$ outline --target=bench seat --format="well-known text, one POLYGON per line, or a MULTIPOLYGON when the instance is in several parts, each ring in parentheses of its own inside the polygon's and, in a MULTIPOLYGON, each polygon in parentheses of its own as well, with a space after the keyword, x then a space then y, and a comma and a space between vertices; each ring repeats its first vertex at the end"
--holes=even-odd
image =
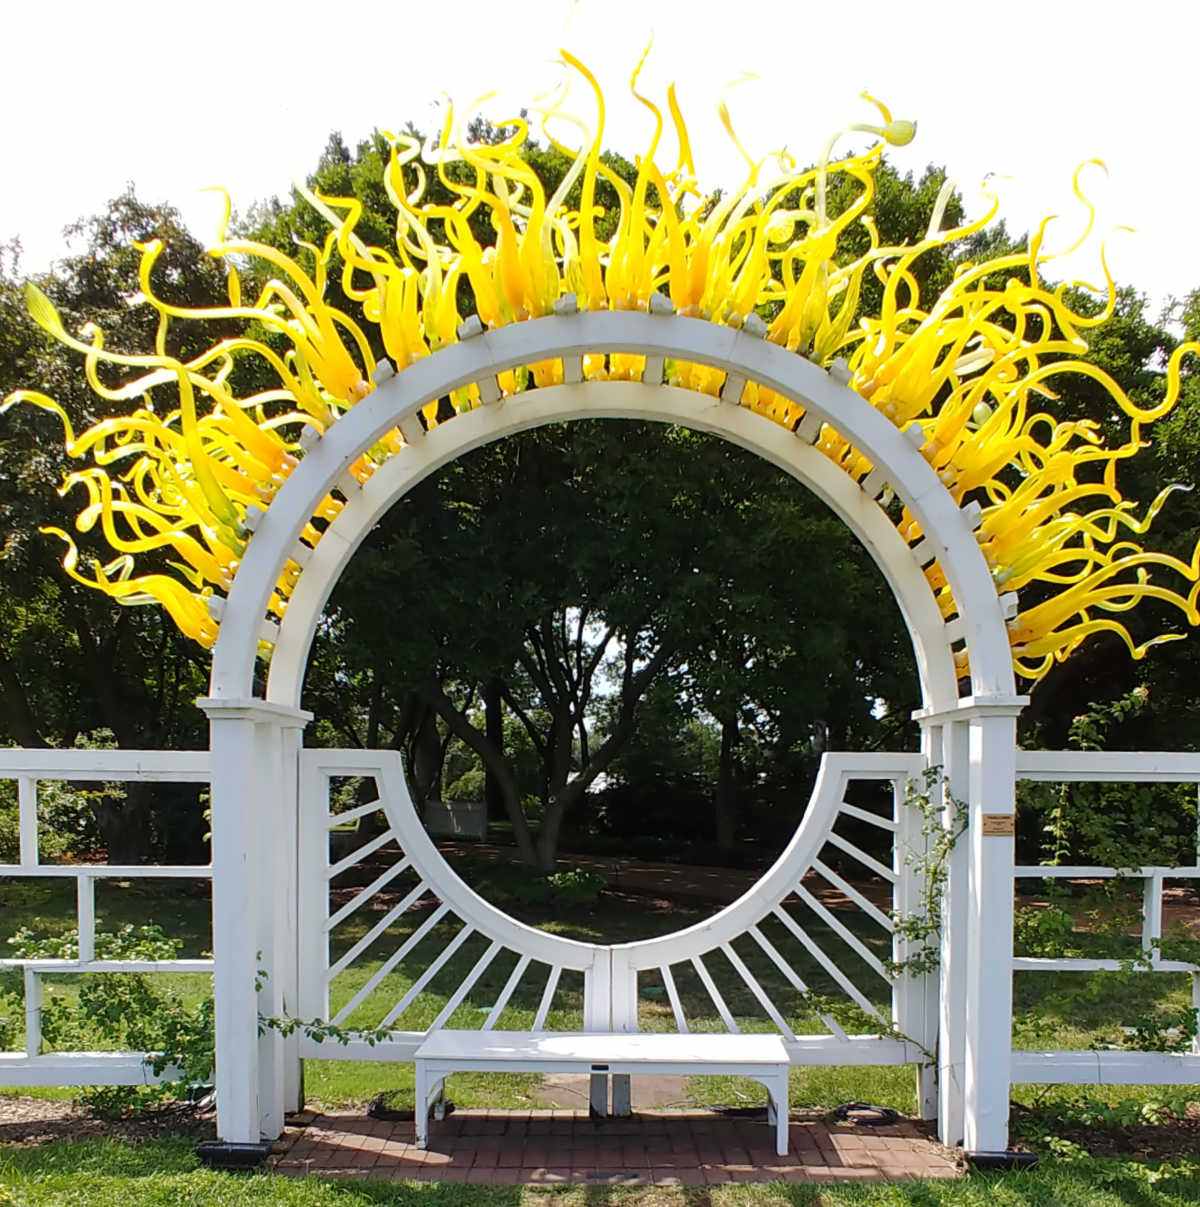
POLYGON ((427 1146, 429 1109, 442 1095, 445 1078, 453 1072, 525 1072, 606 1075, 635 1074, 744 1076, 758 1081, 767 1088, 770 1101, 768 1117, 775 1126, 777 1151, 782 1156, 787 1150, 788 1086, 789 1057, 778 1035, 467 1031, 443 1030, 432 1032, 415 1052, 417 1145, 427 1146))

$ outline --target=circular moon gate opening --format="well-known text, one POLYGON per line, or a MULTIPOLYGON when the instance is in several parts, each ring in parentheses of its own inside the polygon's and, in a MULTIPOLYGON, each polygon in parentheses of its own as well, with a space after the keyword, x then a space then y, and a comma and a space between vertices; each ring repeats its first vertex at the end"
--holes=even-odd
POLYGON ((540 428, 474 451, 427 479, 382 519, 349 565, 329 605, 330 654, 315 660, 305 695, 321 701, 347 744, 403 749, 411 793, 435 836, 483 839, 488 821, 501 847, 451 846, 463 878, 520 918, 600 943, 652 937, 701 919, 714 902, 728 903, 780 854, 808 800, 821 750, 881 746, 872 703, 885 695, 903 718, 917 702, 900 620, 876 570, 850 532, 786 474, 723 440, 660 424, 590 421, 540 428), (602 923, 583 903, 600 884, 609 888, 602 923), (880 650, 900 668, 879 685, 880 650), (533 874, 538 867, 560 873, 551 884, 533 874), (688 863, 715 869, 689 879, 688 863), (612 909, 614 893, 629 901, 625 911, 612 909))
MULTIPOLYGON (((926 717, 963 713, 955 669, 954 644, 964 643, 976 700, 1014 715, 1013 673, 1002 608, 970 524, 912 442, 861 398, 797 355, 740 332, 698 320, 620 312, 599 312, 521 323, 448 347, 382 384, 317 441, 260 518, 228 598, 214 655, 210 714, 213 730, 214 814, 238 807, 247 765, 267 784, 277 749, 295 748, 306 717, 297 707, 312 638, 333 585, 379 516, 416 483, 465 451, 517 431, 579 417, 650 419, 710 431, 759 454, 803 482, 853 530, 889 582, 913 642, 926 717), (660 383, 665 357, 717 366, 728 384, 752 380, 796 402, 813 418, 831 425, 866 457, 916 520, 960 610, 952 631, 938 608, 923 565, 871 493, 823 455, 803 437, 742 406, 660 383), (273 584, 294 553, 304 565, 274 644, 265 700, 253 700, 254 661, 273 584), (470 381, 496 400, 426 431, 415 411, 470 381), (566 382, 499 399, 494 374, 509 368, 558 359, 566 382), (643 381, 580 381, 583 355, 618 352, 646 357, 643 381), (385 433, 399 426, 408 444, 359 487, 345 471, 385 433), (298 548, 299 534, 328 493, 337 488, 346 500, 314 549, 298 548)), ((829 843, 891 885, 893 906, 903 911, 918 889, 898 862, 871 858, 839 824, 839 815, 892 834, 896 852, 914 835, 904 832, 903 785, 939 759, 924 755, 826 756, 810 813, 783 857, 746 896, 707 921, 664 938, 612 947, 576 942, 528 928, 488 905, 446 866, 415 815, 396 752, 300 750, 300 848, 298 1001, 303 1015, 345 1023, 379 981, 331 1014, 329 934, 362 895, 330 912, 327 886, 340 869, 329 854, 329 782, 343 774, 374 776, 380 797, 361 806, 382 810, 422 893, 440 903, 385 963, 385 976, 453 916, 454 935, 442 932, 412 969, 415 978, 379 1022, 390 1059, 409 1059, 428 1031, 463 1021, 459 1011, 499 958, 512 958, 511 972, 478 1027, 495 1026, 528 975, 538 986, 529 1029, 561 1025, 555 999, 564 977, 582 979, 579 1019, 585 1030, 633 1030, 639 1026, 639 989, 659 978, 676 1030, 690 1027, 676 974, 694 974, 727 1031, 739 1026, 709 963, 726 960, 767 1027, 783 1035, 794 1063, 919 1063, 937 1038, 928 979, 873 970, 891 986, 891 1010, 881 1010, 813 933, 774 912, 814 869, 892 938, 893 954, 904 954, 885 902, 874 902, 830 864, 829 843), (781 933, 820 963, 859 1016, 829 1009, 790 965, 781 933), (774 999, 755 974, 769 964, 822 1022, 824 1034, 797 1034, 789 1020, 801 1014, 774 999), (895 807, 892 816, 855 817, 851 782, 857 778, 889 782, 895 807), (441 1009, 399 1031, 395 1022, 446 974, 441 1009), (877 1024, 866 1034, 855 1023, 868 1018, 877 1024), (470 968, 453 965, 470 951, 470 968)), ((257 1110, 241 1089, 225 1083, 235 1133, 257 1110)), ((233 1029, 252 1001, 233 987, 217 1023, 233 1029)), ((865 964, 885 962, 850 928, 837 936, 865 964)), ((254 960, 253 939, 231 926, 216 940, 254 960)), ((984 737, 1012 748, 1011 725, 1002 721, 984 737)), ((379 1050, 365 1043, 342 1054, 378 1060, 379 1050)), ((285 809, 286 785, 267 790, 274 808, 285 809)), ((328 1057, 317 1045, 301 1043, 301 1056, 328 1057)))

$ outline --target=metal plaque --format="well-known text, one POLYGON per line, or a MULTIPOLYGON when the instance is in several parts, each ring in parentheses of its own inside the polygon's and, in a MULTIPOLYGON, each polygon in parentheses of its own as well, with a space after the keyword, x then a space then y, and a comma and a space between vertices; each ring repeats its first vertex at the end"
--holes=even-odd
POLYGON ((990 836, 1015 837, 1015 815, 1011 813, 983 813, 982 818, 982 835, 990 836))

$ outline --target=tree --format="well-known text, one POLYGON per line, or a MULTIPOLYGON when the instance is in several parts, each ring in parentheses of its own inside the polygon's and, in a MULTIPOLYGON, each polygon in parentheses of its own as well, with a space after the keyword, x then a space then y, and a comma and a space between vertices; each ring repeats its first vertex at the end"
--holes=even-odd
MULTIPOLYGON (((666 716, 663 693, 675 693, 679 722, 713 736, 713 832, 730 848, 746 805, 792 798, 823 748, 907 742, 916 690, 910 649, 890 594, 850 534, 791 482, 742 452, 692 434, 645 425, 581 424, 519 437, 453 465, 406 497, 351 566, 320 631, 305 690, 317 716, 313 740, 401 749, 418 795, 441 790, 447 746, 474 751, 492 805, 507 812, 525 859, 549 867, 566 819, 583 814, 599 783, 630 777, 649 748, 636 734, 649 705, 658 720, 666 716)), ((69 528, 75 508, 52 493, 72 464, 59 453, 53 416, 21 406, 0 427, 0 598, 7 624, 0 636, 0 731, 20 744, 66 743, 103 724, 121 745, 190 745, 202 741, 203 722, 190 700, 203 691, 208 657, 184 641, 157 610, 117 608, 63 577, 58 544, 36 531, 46 521, 69 528)), ((41 282, 71 327, 97 318, 110 345, 138 349, 153 344, 155 317, 136 304, 136 240, 161 236, 169 248, 156 269, 157 288, 172 301, 208 305, 224 297, 224 278, 167 207, 147 205, 129 192, 73 231, 79 248, 41 282)), ((1196 703, 1194 642, 1165 647, 1135 666, 1103 639, 1086 648, 1038 689, 1025 728, 1061 742, 1070 715, 1148 684, 1150 705, 1115 731, 1154 747, 1192 742, 1185 718, 1196 703)), ((50 344, 23 313, 16 248, 0 251, 0 390, 34 385, 59 398, 79 424, 105 413, 74 360, 50 344)), ((1179 337, 1133 290, 1122 290, 1113 320, 1093 337, 1094 356, 1138 398, 1161 393, 1161 365, 1179 337)), ((359 231, 371 242, 388 245, 395 221, 382 184, 388 146, 378 135, 352 149, 334 135, 311 180, 324 194, 356 194, 366 205, 359 231)), ((1199 465, 1196 381, 1188 379, 1179 411, 1157 429, 1153 457, 1121 468, 1129 492, 1146 505, 1169 478, 1194 483, 1199 465)), ((932 167, 916 179, 882 168, 872 215, 884 244, 922 236, 945 173, 932 167)), ((296 240, 323 243, 328 225, 307 201, 256 206, 240 230, 294 252, 296 240)), ((111 858, 133 862, 172 837, 134 793, 103 820, 111 858)), ((1096 421, 1111 440, 1124 440, 1124 423, 1087 379, 1062 381, 1052 414, 1096 421)), ((1189 558, 1200 516, 1200 496, 1174 495, 1156 524, 1157 542, 1189 558)), ((939 251, 917 262, 920 289, 934 292, 951 279, 957 260, 939 251)), ((1001 228, 975 238, 963 253, 982 260, 1022 244, 1001 228)), ((531 159, 550 189, 561 180, 569 160, 553 148, 534 148, 531 159)), ((1183 301, 1173 317, 1194 335, 1200 327, 1200 293, 1183 301)), ((353 313, 334 262, 328 284, 339 306, 353 313)), ((616 195, 606 180, 597 199, 614 222, 616 195)), ((1178 622, 1146 609, 1139 631, 1178 622)), ((631 164, 609 155, 610 168, 631 180, 631 164)), ((429 200, 451 198, 433 173, 429 200)), ((480 125, 474 136, 494 140, 500 133, 480 125)), ((879 283, 867 276, 864 305, 879 283)), ((954 197, 946 221, 962 212, 954 197)))
MULTIPOLYGON (((56 492, 65 475, 79 467, 63 453, 59 420, 45 412, 21 405, 6 413, 0 434, 0 603, 6 623, 0 635, 0 730, 22 745, 71 744, 78 735, 104 728, 124 747, 189 747, 202 742, 203 718, 191 703, 207 683, 207 655, 180 635, 158 609, 120 607, 71 581, 61 569, 62 543, 38 530, 50 524, 71 531, 78 506, 78 488, 60 501, 56 492)), ((168 246, 160 270, 165 295, 180 305, 212 305, 223 297, 224 279, 170 207, 145 204, 129 189, 98 214, 71 227, 65 235, 77 248, 39 281, 70 327, 96 322, 110 346, 140 349, 154 344, 155 319, 136 302, 138 242, 161 237, 168 246)), ((0 252, 0 398, 18 388, 34 387, 56 398, 73 418, 76 428, 128 406, 103 402, 87 387, 81 363, 47 338, 27 316, 22 299, 17 248, 0 252)), ((133 784, 121 798, 100 798, 97 820, 111 861, 141 863, 154 849, 196 852, 204 826, 192 789, 173 793, 174 807, 164 812, 151 810, 149 790, 133 784)), ((112 551, 81 536, 84 564, 93 548, 107 562, 112 551)), ((196 346, 172 349, 182 355, 194 354, 211 333, 195 332, 196 346)))

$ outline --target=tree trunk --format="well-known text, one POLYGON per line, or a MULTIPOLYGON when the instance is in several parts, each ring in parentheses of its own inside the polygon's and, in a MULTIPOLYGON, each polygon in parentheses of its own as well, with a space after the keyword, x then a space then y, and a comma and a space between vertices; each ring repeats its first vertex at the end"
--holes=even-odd
POLYGON ((561 829, 569 804, 574 803, 582 794, 570 785, 576 727, 576 719, 569 702, 558 702, 553 714, 548 743, 544 756, 544 777, 546 785, 545 811, 537 836, 538 865, 541 871, 548 874, 555 870, 561 829))
POLYGON ((151 783, 131 782, 125 785, 122 796, 115 799, 100 799, 96 805, 94 814, 106 848, 108 863, 116 865, 139 865, 148 862, 151 854, 152 838, 150 822, 151 796, 157 786, 151 783))
POLYGON ((724 856, 732 855, 736 841, 738 817, 737 784, 737 750, 740 740, 739 720, 735 714, 722 721, 717 784, 715 798, 715 830, 717 846, 724 856))
POLYGON ((413 787, 420 802, 440 797, 441 779, 444 749, 437 727, 436 714, 432 708, 427 708, 419 724, 413 742, 413 787))
POLYGON ((537 865, 540 871, 546 874, 556 872, 559 836, 565 810, 561 801, 554 797, 549 803, 537 836, 537 865))
MULTIPOLYGON (((482 694, 485 712, 485 736, 503 760, 504 752, 503 707, 500 680, 492 678, 485 683, 482 694)), ((485 761, 484 799, 488 816, 498 816, 505 810, 503 789, 491 765, 485 761)))
POLYGON ((16 742, 25 747, 42 747, 46 744, 41 737, 25 690, 16 669, 6 657, 0 656, 0 699, 2 706, 3 727, 16 742))
POLYGON ((372 750, 379 748, 381 720, 383 704, 383 690, 384 682, 382 676, 374 675, 370 696, 366 744, 367 749, 372 750))
POLYGON ((532 867, 539 866, 538 856, 530 829, 521 805, 521 795, 510 761, 488 741, 484 733, 474 727, 463 713, 458 710, 439 684, 431 682, 426 689, 429 700, 455 736, 476 753, 487 768, 495 774, 502 790, 504 807, 510 821, 521 861, 532 867))

